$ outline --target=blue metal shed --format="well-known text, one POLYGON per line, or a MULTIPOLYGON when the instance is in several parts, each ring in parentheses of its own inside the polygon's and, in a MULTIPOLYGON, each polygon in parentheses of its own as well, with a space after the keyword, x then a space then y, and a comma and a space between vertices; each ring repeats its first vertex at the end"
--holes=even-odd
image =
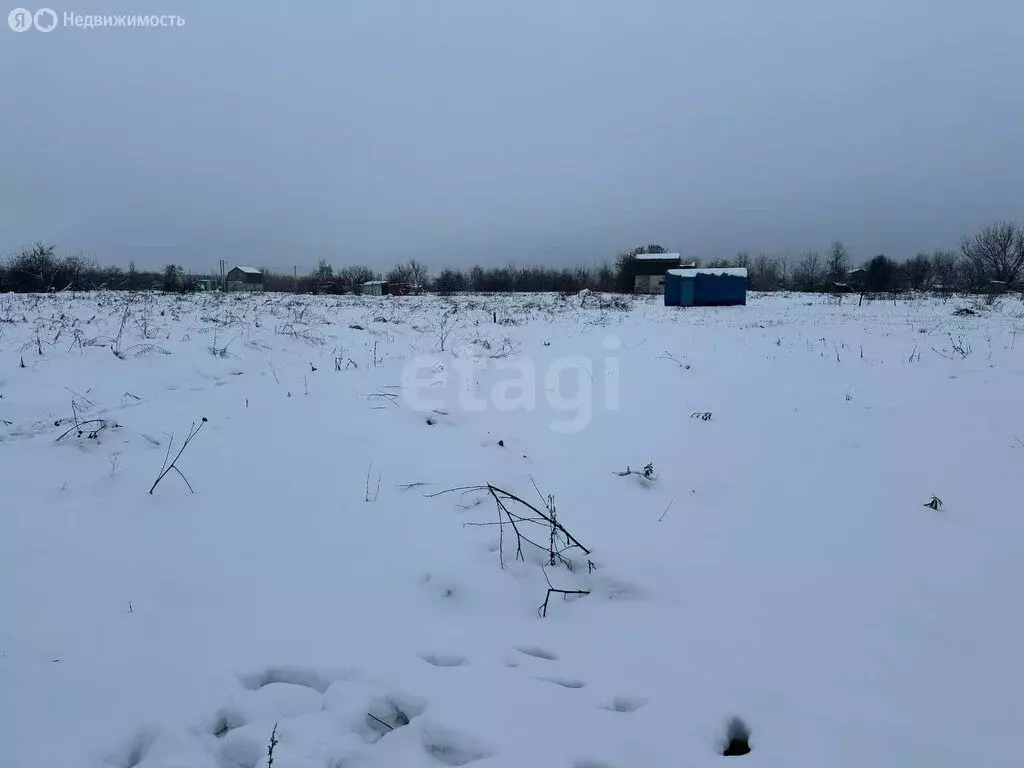
POLYGON ((665 306, 730 306, 746 304, 747 277, 747 268, 670 269, 666 275, 665 290, 665 306))

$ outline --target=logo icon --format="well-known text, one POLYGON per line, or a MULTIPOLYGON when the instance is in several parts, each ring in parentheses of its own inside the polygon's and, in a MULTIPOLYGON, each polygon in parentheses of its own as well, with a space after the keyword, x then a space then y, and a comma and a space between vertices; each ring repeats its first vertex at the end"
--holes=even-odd
POLYGON ((43 8, 36 11, 33 18, 35 26, 40 32, 48 32, 53 30, 57 25, 57 15, 51 8, 43 8))
POLYGON ((8 23, 10 28, 16 32, 22 32, 27 31, 33 27, 33 15, 31 11, 23 8, 15 8, 8 14, 8 23))

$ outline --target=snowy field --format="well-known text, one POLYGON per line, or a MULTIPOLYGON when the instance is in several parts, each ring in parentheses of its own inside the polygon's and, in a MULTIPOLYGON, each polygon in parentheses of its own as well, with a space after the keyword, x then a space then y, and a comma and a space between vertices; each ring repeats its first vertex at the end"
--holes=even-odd
POLYGON ((675 768, 720 765, 728 723, 737 716, 751 728, 746 766, 950 768, 1020 766, 1024 558, 1024 304, 1010 297, 989 307, 964 299, 839 304, 825 295, 752 295, 746 308, 667 309, 657 300, 584 295, 424 297, 158 296, 101 294, 0 297, 0 763, 7 768, 267 768, 271 743, 274 768, 675 768), (151 493, 155 479, 174 460, 194 424, 198 432, 151 493))

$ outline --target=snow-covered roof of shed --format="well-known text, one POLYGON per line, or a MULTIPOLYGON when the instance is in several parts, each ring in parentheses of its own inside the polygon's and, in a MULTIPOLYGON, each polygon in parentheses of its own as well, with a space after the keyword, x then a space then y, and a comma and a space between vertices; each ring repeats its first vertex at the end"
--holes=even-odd
POLYGON ((387 281, 379 280, 374 280, 370 281, 366 281, 361 284, 365 286, 372 285, 384 285, 388 284, 387 281))
POLYGON ((643 261, 654 261, 669 260, 680 261, 681 257, 679 253, 660 253, 656 254, 646 253, 641 254, 636 254, 635 259, 643 261))
POLYGON ((249 266, 243 266, 239 265, 232 268, 237 269, 247 274, 262 274, 261 270, 257 268, 249 266))
POLYGON ((667 274, 682 277, 692 277, 699 274, 720 276, 725 275, 732 276, 747 277, 748 273, 747 269, 742 267, 728 268, 700 268, 678 269, 669 270, 667 274))

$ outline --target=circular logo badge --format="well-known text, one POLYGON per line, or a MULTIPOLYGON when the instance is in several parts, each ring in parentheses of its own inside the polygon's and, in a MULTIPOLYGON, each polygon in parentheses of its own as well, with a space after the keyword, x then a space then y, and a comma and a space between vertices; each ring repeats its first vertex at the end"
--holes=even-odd
POLYGON ((48 32, 53 30, 57 25, 57 17, 56 12, 49 8, 43 8, 36 11, 33 18, 35 26, 40 32, 48 32))
POLYGON ((8 14, 8 23, 10 28, 16 32, 23 32, 32 28, 33 24, 33 15, 31 11, 23 8, 15 8, 8 14))

